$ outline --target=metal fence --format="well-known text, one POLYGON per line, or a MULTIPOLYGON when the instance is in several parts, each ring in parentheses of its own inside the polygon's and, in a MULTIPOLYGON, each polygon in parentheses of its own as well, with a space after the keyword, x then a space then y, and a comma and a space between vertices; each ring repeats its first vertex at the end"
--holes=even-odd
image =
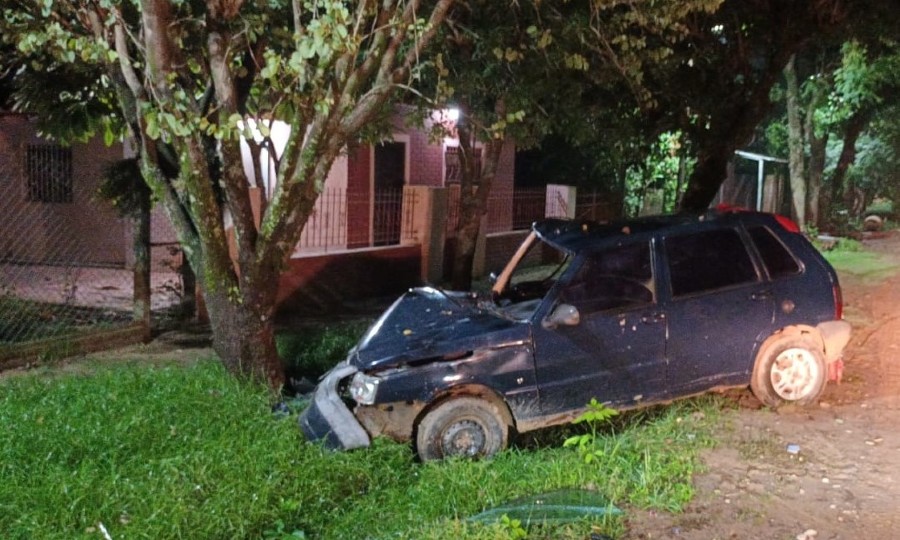
POLYGON ((617 218, 619 216, 609 194, 605 192, 594 190, 579 189, 576 196, 576 205, 575 214, 576 218, 597 221, 606 221, 617 218))
MULTIPOLYGON (((488 196, 486 219, 486 234, 529 229, 533 222, 548 217, 564 217, 570 215, 569 202, 557 191, 549 195, 546 188, 521 189, 492 191, 488 196)), ((609 194, 596 190, 580 190, 576 192, 574 215, 577 219, 604 221, 617 217, 615 205, 611 202, 609 194)), ((459 222, 460 196, 459 186, 452 186, 449 193, 447 231, 448 237, 453 237, 459 222)))
MULTIPOLYGON (((487 202, 487 212, 486 233, 493 233, 528 229, 534 221, 538 220, 550 215, 565 215, 556 213, 552 208, 548 209, 546 190, 542 188, 534 189, 499 190, 490 192, 487 202)), ((449 191, 447 231, 448 236, 454 236, 459 221, 460 199, 460 191, 457 185, 449 191)), ((555 207, 555 203, 551 200, 551 206, 555 207)))
MULTIPOLYGON (((111 205, 95 198, 100 178, 86 166, 78 166, 80 156, 73 156, 70 148, 41 144, 20 146, 18 155, 6 149, 4 170, 0 175, 0 358, 24 345, 106 331, 117 331, 133 327, 133 272, 127 268, 132 243, 130 223, 117 215, 111 205)), ((151 280, 153 310, 164 310, 178 302, 181 295, 179 277, 171 270, 155 268, 151 280)))
POLYGON ((418 199, 417 192, 398 189, 376 191, 371 197, 366 193, 358 193, 339 188, 328 188, 319 195, 314 210, 306 224, 297 247, 297 253, 319 253, 377 246, 393 245, 414 240, 413 220, 418 199))

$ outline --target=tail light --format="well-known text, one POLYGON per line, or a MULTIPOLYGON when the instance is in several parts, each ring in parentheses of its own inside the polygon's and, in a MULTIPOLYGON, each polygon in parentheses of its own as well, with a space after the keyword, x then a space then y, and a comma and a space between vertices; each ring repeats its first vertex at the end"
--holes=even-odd
POLYGON ((839 284, 835 283, 833 287, 833 293, 835 308, 835 320, 843 320, 843 305, 842 292, 839 284))
POLYGON ((775 214, 774 216, 776 220, 783 228, 789 232, 796 233, 800 233, 800 229, 797 223, 785 216, 779 214, 775 214))

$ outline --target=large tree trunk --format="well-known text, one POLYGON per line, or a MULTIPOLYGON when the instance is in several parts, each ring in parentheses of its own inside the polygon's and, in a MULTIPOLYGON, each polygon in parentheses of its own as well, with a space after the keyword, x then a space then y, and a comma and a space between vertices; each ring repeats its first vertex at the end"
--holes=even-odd
MULTIPOLYGON (((224 365, 229 372, 239 377, 267 384, 270 389, 277 391, 283 387, 285 379, 283 366, 278 356, 275 341, 273 310, 275 302, 263 299, 257 304, 248 306, 235 301, 226 290, 217 290, 213 292, 206 292, 204 296, 214 336, 213 347, 224 365)), ((273 281, 277 284, 277 275, 273 281)))
POLYGON ((714 198, 720 186, 726 177, 728 164, 735 151, 735 144, 729 141, 722 141, 718 144, 698 145, 697 163, 691 176, 681 202, 681 207, 683 211, 696 213, 703 212, 714 198))
POLYGON ((859 110, 851 117, 845 126, 841 153, 829 182, 831 189, 831 203, 833 207, 839 201, 843 201, 848 210, 853 210, 853 201, 856 197, 856 188, 850 183, 845 184, 846 173, 850 166, 854 163, 856 155, 856 143, 864 128, 868 125, 870 114, 868 110, 859 110))
POLYGON ((800 93, 795 66, 795 56, 791 56, 783 71, 786 82, 786 101, 788 125, 789 169, 793 217, 802 231, 805 227, 806 223, 807 188, 804 163, 804 155, 803 132, 801 120, 800 93))
MULTIPOLYGON (((460 189, 460 197, 459 220, 456 232, 456 246, 452 265, 451 288, 455 290, 469 290, 472 284, 474 259, 481 228, 481 222, 487 211, 487 203, 504 144, 502 140, 486 142, 480 172, 475 165, 474 152, 474 144, 460 144, 463 163, 463 170, 460 189), (467 152, 470 157, 464 157, 467 152)), ((465 135, 460 134, 461 141, 465 135)))

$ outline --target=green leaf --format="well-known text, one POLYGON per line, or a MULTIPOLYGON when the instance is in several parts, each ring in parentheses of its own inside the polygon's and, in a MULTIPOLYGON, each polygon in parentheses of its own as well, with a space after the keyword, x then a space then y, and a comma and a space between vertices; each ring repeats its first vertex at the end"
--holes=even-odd
POLYGON ((159 139, 160 135, 159 124, 158 126, 156 115, 152 114, 148 114, 145 119, 146 123, 145 131, 147 135, 150 139, 155 140, 159 139))

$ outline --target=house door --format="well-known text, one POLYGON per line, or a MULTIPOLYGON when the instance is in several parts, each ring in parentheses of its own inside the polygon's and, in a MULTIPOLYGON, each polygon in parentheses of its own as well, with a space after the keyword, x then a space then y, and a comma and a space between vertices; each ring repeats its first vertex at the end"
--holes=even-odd
POLYGON ((374 202, 373 221, 374 245, 389 245, 398 244, 400 240, 402 211, 403 187, 405 183, 405 166, 406 144, 402 142, 386 142, 375 145, 374 150, 374 202))

